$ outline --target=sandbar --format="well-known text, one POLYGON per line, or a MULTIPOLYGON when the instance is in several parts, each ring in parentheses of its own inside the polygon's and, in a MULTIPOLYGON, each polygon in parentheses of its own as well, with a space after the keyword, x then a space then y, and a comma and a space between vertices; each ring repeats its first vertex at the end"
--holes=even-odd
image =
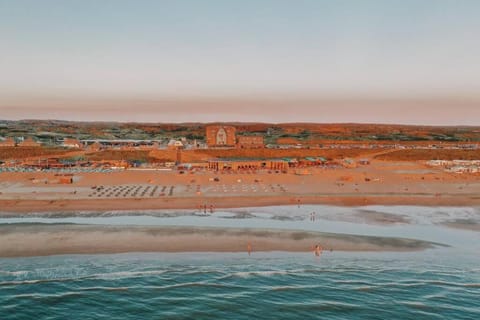
POLYGON ((435 247, 441 244, 412 239, 355 235, 288 230, 189 227, 135 226, 80 225, 74 224, 0 224, 0 257, 16 257, 39 256, 66 254, 95 254, 137 252, 246 252, 248 244, 252 245, 252 253, 264 251, 309 252, 317 244, 321 245, 326 252, 334 251, 416 251, 435 247))

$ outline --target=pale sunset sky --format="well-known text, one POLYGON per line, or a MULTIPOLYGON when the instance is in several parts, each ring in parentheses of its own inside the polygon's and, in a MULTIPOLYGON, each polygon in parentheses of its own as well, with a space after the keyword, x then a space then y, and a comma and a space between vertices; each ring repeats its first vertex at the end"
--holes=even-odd
POLYGON ((0 0, 0 119, 56 119, 102 121, 184 122, 201 121, 328 122, 354 122, 453 125, 480 125, 480 0, 139 0, 0 0))

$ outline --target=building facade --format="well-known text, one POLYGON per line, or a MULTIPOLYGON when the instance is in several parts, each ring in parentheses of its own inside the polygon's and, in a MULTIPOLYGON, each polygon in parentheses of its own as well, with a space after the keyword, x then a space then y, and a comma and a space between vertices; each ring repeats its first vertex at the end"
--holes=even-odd
POLYGON ((65 138, 63 142, 63 146, 67 148, 82 148, 83 146, 83 145, 79 140, 70 138, 65 138))
POLYGON ((174 150, 178 149, 182 149, 184 147, 183 143, 179 140, 171 139, 167 145, 167 148, 170 149, 174 149, 174 150))
POLYGON ((217 171, 228 170, 238 171, 245 170, 287 170, 289 166, 287 161, 282 160, 278 160, 274 159, 270 160, 215 160, 217 159, 208 161, 208 169, 217 171))
POLYGON ((236 131, 235 127, 231 126, 206 126, 206 140, 208 147, 234 147, 236 144, 236 131))
POLYGON ((241 149, 248 149, 263 148, 264 146, 264 138, 261 136, 238 136, 237 143, 237 147, 241 149))

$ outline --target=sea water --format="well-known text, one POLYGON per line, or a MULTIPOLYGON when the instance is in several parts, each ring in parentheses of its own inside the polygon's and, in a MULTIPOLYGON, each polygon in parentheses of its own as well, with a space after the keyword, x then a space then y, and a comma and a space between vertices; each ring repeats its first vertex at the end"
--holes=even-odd
MULTIPOLYGON (((434 224, 422 222, 406 225, 381 226, 322 220, 314 223, 304 219, 278 220, 273 213, 242 219, 232 219, 232 215, 205 218, 190 216, 172 218, 144 217, 68 218, 85 220, 69 221, 75 223, 115 224, 162 225, 248 226, 301 229, 336 232, 343 231, 356 234, 405 236, 440 242, 450 246, 416 252, 403 253, 325 252, 319 258, 310 253, 271 252, 265 253, 254 252, 250 257, 247 253, 142 253, 56 256, 0 259, 0 319, 260 319, 480 319, 480 244, 478 232, 453 229, 434 224)), ((0 219, 0 223, 22 222, 49 223, 66 221, 54 219, 23 220, 0 219)), ((415 215, 415 208, 408 208, 411 216, 422 216, 421 210, 415 215)), ((320 217, 322 208, 317 208, 320 217)))
POLYGON ((477 257, 442 256, 429 251, 425 253, 325 253, 319 259, 309 254, 275 253, 232 254, 195 253, 169 254, 138 253, 105 255, 78 255, 5 259, 0 260, 0 319, 9 319, 306 319, 310 318, 325 319, 480 319, 480 265, 477 257))

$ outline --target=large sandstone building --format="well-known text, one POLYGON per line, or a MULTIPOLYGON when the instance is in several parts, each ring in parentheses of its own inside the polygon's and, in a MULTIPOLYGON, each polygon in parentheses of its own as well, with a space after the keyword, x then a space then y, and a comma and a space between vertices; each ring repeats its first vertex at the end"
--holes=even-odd
POLYGON ((236 143, 236 128, 232 126, 219 126, 213 125, 215 126, 206 126, 206 140, 208 147, 235 147, 236 143))

